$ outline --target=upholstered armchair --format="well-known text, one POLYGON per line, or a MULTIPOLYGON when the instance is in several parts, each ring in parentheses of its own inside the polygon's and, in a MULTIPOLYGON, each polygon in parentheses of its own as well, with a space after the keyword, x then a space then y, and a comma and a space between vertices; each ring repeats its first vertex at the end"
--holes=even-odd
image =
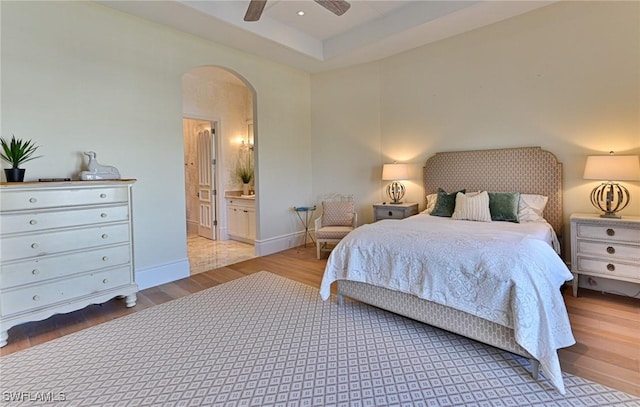
POLYGON ((320 259, 322 252, 329 252, 334 244, 336 244, 350 232, 357 227, 357 216, 353 199, 351 196, 334 196, 333 197, 322 201, 322 215, 315 219, 316 247, 317 247, 317 258, 320 259))

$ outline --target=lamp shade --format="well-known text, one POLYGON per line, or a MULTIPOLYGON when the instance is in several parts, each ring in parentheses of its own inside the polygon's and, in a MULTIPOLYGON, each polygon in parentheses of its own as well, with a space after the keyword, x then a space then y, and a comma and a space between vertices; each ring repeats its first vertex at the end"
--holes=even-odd
POLYGON ((640 180, 640 160, 638 156, 634 155, 603 155, 601 156, 588 156, 585 166, 583 178, 585 179, 611 181, 635 181, 640 180))
POLYGON ((405 180, 409 178, 408 173, 408 168, 407 164, 394 163, 392 164, 384 164, 382 174, 382 180, 394 181, 399 180, 405 180))

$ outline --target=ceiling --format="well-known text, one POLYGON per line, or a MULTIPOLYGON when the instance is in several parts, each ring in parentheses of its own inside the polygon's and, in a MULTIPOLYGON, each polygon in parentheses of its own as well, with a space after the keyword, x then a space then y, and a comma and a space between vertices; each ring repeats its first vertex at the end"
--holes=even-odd
POLYGON ((243 19, 249 0, 177 1, 97 1, 106 6, 228 46, 312 73, 373 61, 527 12, 554 2, 541 0, 483 0, 471 1, 449 0, 350 0, 351 7, 343 16, 336 16, 312 0, 268 0, 261 18, 258 22, 245 22, 243 19), (304 11, 304 16, 298 16, 297 11, 304 11))

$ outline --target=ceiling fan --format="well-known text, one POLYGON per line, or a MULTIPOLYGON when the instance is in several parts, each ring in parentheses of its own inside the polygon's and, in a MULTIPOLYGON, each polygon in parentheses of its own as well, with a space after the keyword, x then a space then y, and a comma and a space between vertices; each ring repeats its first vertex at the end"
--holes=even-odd
MULTIPOLYGON (((314 1, 333 13, 339 16, 343 15, 350 7, 350 4, 344 0, 314 0, 314 1)), ((267 0, 251 0, 245 15, 244 21, 258 21, 261 16, 267 0)))

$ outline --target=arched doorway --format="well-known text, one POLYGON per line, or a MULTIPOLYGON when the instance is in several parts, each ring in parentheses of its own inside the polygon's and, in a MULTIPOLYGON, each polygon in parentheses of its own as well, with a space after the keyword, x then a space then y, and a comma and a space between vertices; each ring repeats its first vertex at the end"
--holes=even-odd
MULTIPOLYGON (((240 169, 250 163, 251 170, 255 172, 254 159, 254 92, 238 74, 217 66, 202 66, 190 70, 182 77, 183 111, 183 133, 185 161, 185 196, 187 244, 191 275, 255 257, 255 250, 252 239, 236 231, 238 216, 242 215, 245 222, 251 221, 254 226, 257 222, 257 211, 237 211, 235 204, 255 205, 255 195, 253 201, 246 195, 239 175, 240 169)), ((255 175, 250 189, 255 190, 255 175)))

